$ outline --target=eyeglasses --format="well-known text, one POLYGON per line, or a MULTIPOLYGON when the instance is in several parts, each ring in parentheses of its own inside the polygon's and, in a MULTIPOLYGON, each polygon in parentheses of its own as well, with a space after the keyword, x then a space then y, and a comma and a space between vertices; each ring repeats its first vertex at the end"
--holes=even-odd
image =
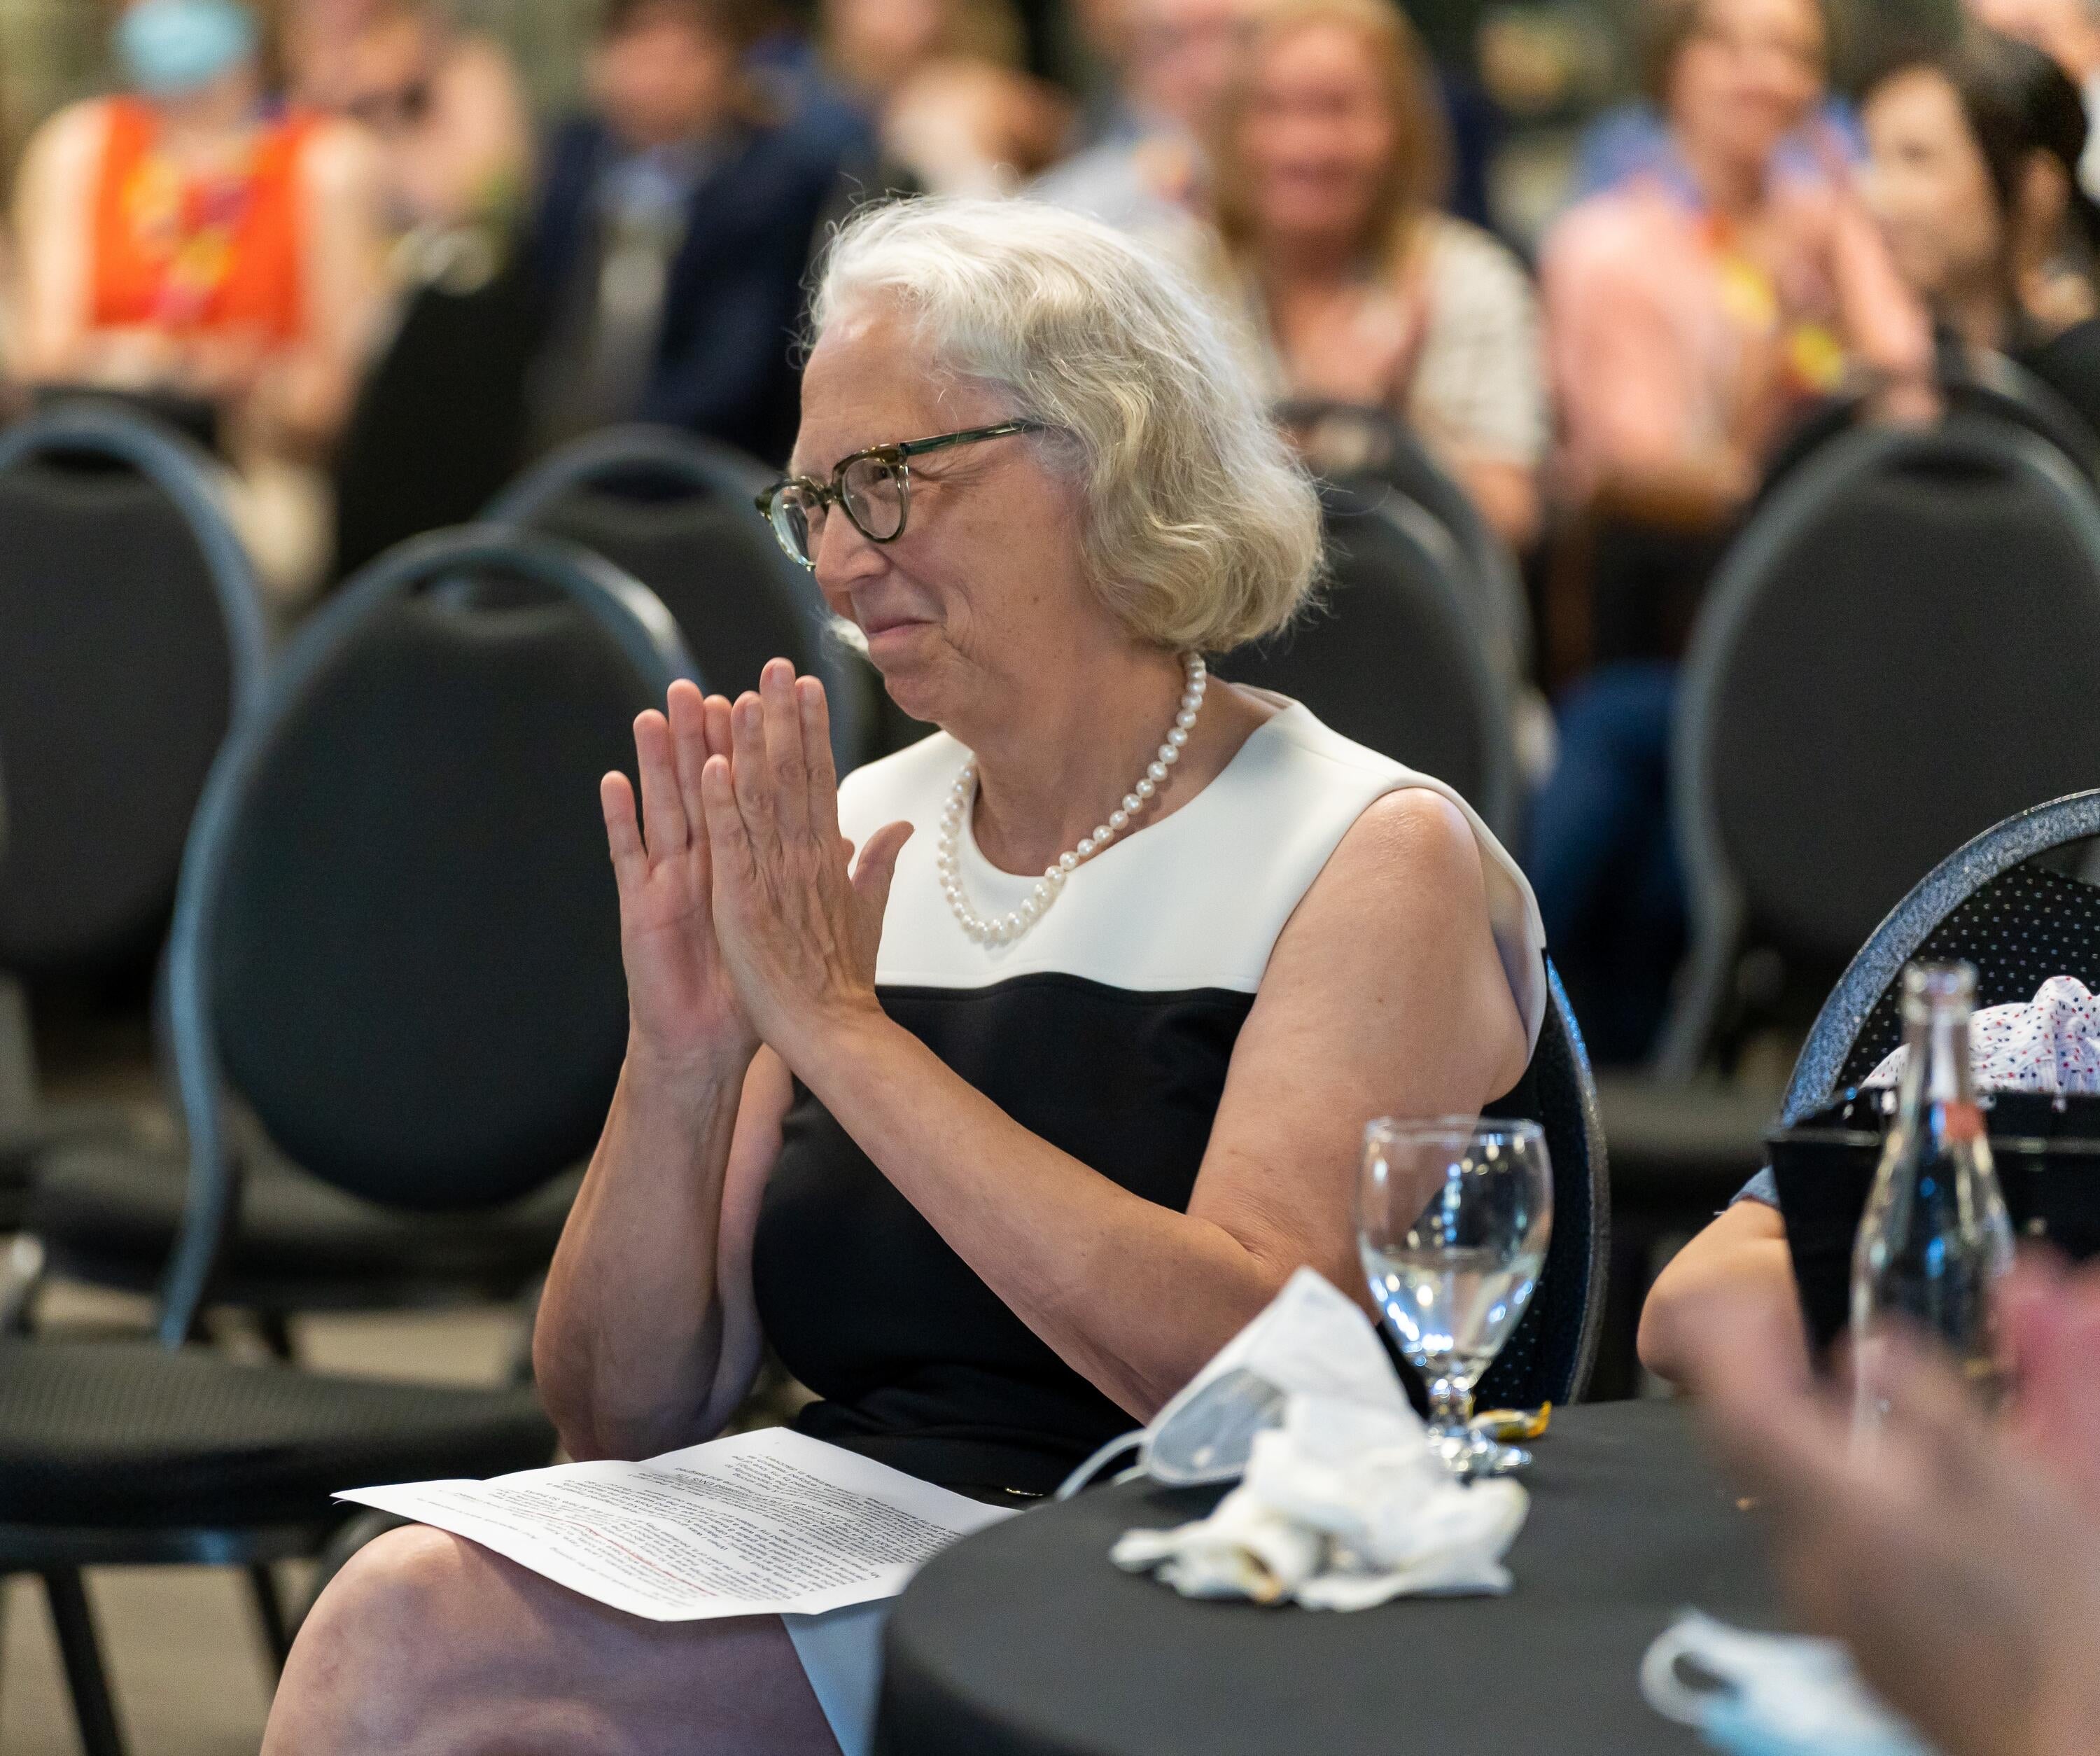
POLYGON ((872 542, 888 544, 903 534, 910 501, 910 459, 942 449, 1010 435, 1046 430, 1043 423, 1021 420, 871 448, 849 455, 834 467, 828 484, 806 475, 783 478, 757 497, 757 509, 766 518, 783 550, 805 567, 812 567, 829 505, 836 502, 858 531, 872 542))

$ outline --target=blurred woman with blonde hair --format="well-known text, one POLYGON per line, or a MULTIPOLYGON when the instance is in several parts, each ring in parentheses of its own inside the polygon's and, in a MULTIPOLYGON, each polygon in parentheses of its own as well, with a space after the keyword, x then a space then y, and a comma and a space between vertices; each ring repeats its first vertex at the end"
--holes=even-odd
POLYGON ((1533 294, 1515 258, 1489 235, 1439 210, 1450 160, 1445 119, 1424 55, 1403 15, 1381 0, 1282 0, 1260 14, 1245 65, 1224 108, 1215 158, 1215 211, 1225 284, 1248 317, 1271 393, 1381 407, 1403 418, 1459 478, 1497 531, 1520 547, 1535 536, 1539 511, 1538 474, 1549 439, 1542 353, 1533 294))

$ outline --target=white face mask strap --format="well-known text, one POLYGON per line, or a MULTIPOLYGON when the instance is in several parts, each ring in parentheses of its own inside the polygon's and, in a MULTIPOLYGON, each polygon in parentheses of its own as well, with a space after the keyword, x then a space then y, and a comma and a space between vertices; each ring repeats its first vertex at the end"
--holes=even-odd
MULTIPOLYGON (((1140 1428, 1108 1441, 1073 1471, 1058 1487, 1053 1498, 1058 1501, 1068 1500, 1086 1488, 1105 1466, 1124 1454, 1139 1449, 1146 1437, 1147 1429, 1140 1428)), ((1125 1472, 1116 1480, 1123 1480, 1143 1473, 1141 1464, 1125 1472)))
POLYGON ((1639 1685, 1645 1701, 1660 1714, 1679 1723, 1697 1727, 1704 1723, 1716 1701, 1734 1692, 1732 1687, 1695 1688, 1686 1681, 1679 1669, 1679 1661, 1688 1657, 1697 1659, 1708 1630, 1704 1618, 1688 1613, 1651 1644, 1640 1663, 1639 1685))

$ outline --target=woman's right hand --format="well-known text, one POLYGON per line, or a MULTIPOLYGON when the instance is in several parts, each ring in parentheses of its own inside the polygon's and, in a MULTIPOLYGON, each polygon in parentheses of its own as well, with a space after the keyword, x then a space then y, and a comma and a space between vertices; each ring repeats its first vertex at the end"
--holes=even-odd
POLYGON ((723 697, 704 698, 694 682, 681 680, 669 688, 666 713, 649 710, 638 717, 634 729, 641 788, 642 820, 638 822, 634 791, 624 773, 609 772, 601 782, 601 801, 619 889, 622 946, 630 1007, 629 1061, 643 1061, 646 1069, 684 1074, 712 1061, 743 1067, 759 1046, 724 966, 712 921, 711 864, 701 804, 701 773, 710 754, 730 755, 730 703, 723 697))

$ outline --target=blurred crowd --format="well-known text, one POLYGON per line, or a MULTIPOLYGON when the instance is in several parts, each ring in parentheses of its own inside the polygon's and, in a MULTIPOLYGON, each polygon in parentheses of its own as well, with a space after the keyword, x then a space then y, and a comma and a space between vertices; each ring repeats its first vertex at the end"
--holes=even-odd
POLYGON ((796 338, 809 270, 828 225, 859 201, 912 192, 1025 195, 1084 209, 1154 241, 1211 293, 1279 402, 1376 408, 1419 438, 1529 572, 1542 629, 1539 682, 1559 692, 1559 761, 1540 758, 1529 858, 1558 955, 1602 1059, 1636 1056, 1652 1034, 1683 934, 1664 772, 1675 665, 1697 598, 1732 531, 1806 434, 1857 417, 1929 421, 1948 381, 2010 361, 2081 418, 2100 423, 2099 209, 2089 103, 2100 100, 2100 7, 2093 0, 1970 0, 1968 15, 1895 33, 1849 101, 1833 91, 1833 25, 1820 0, 1640 0, 1637 96, 1584 131, 1558 214, 1535 236, 1498 236, 1486 210, 1477 86, 1432 57, 1393 0, 1074 0, 1055 15, 1066 49, 1058 82, 1033 72, 1011 0, 605 0, 577 113, 542 126, 505 49, 430 0, 133 0, 114 16, 115 90, 44 121, 20 160, 0 318, 0 382, 14 405, 87 390, 144 402, 215 448, 232 468, 243 529, 284 602, 296 605, 393 539, 475 508, 535 456, 611 422, 663 421, 782 462, 796 423, 796 338))

